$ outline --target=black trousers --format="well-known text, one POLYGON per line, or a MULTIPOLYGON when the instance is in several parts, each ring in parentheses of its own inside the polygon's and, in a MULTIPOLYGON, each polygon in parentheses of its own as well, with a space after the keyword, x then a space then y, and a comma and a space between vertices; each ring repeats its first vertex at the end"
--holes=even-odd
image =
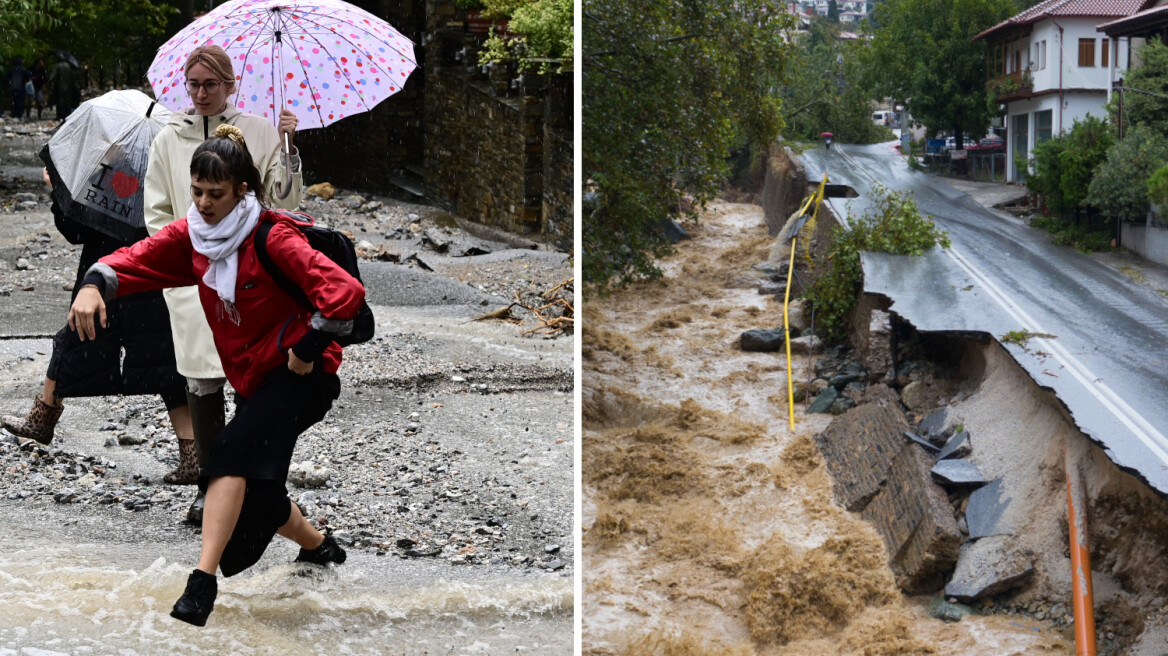
POLYGON ((278 530, 290 518, 291 504, 286 487, 287 474, 298 435, 323 418, 341 391, 337 375, 325 373, 322 362, 317 361, 311 374, 300 376, 281 366, 269 374, 249 399, 236 394, 236 413, 216 439, 210 462, 202 469, 199 484, 204 491, 212 477, 239 476, 248 479, 239 519, 220 560, 220 568, 225 576, 233 576, 257 563, 278 530))

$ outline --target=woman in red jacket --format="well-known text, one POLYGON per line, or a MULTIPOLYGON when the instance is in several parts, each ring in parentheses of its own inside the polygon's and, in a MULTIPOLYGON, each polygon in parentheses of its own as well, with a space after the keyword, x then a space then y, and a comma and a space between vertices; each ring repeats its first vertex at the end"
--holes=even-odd
POLYGON ((195 284, 228 380, 236 390, 237 409, 233 419, 218 435, 210 462, 201 471, 199 484, 206 492, 201 556, 171 616, 202 627, 214 606, 217 570, 230 577, 256 563, 275 534, 294 540, 302 547, 297 560, 321 565, 345 562, 345 551, 330 537, 315 530, 288 498, 285 483, 297 436, 323 417, 339 394, 338 370, 342 351, 333 338, 351 328, 365 295, 361 284, 326 256, 312 248, 289 217, 266 210, 260 178, 239 129, 225 124, 195 152, 191 162, 191 192, 194 201, 185 219, 175 221, 150 238, 101 259, 89 271, 70 311, 69 322, 83 340, 95 337, 95 321, 105 322, 105 300, 142 291, 195 284), (254 230, 260 222, 272 222, 265 247, 283 274, 302 289, 318 311, 312 315, 272 280, 258 259, 254 246, 254 230))

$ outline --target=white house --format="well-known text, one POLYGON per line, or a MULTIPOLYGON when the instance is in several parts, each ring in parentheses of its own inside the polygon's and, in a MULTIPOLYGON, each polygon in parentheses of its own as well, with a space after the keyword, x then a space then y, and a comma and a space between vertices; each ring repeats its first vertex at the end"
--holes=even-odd
POLYGON ((1103 118, 1112 83, 1130 66, 1131 39, 1112 39, 1097 30, 1098 26, 1136 13, 1155 2, 1150 0, 1045 0, 1031 8, 977 35, 973 39, 987 42, 987 88, 1006 109, 1006 137, 1008 174, 1011 180, 1021 181, 1015 160, 1030 159, 1034 146, 1070 129, 1074 121, 1090 115, 1103 118))

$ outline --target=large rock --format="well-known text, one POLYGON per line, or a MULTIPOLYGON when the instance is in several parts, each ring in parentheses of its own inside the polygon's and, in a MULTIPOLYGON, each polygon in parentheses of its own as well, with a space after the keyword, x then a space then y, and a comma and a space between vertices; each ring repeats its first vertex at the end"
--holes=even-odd
POLYGON ((839 396, 838 392, 832 387, 825 387, 808 407, 806 411, 808 414, 819 413, 829 413, 833 405, 839 396))
POLYGON ((805 307, 805 301, 801 298, 790 303, 788 309, 788 323, 794 335, 796 330, 800 336, 810 328, 805 307))
MULTIPOLYGON (((877 384, 864 393, 863 403, 835 419, 815 440, 824 458, 832 478, 834 495, 839 502, 850 511, 861 511, 884 485, 893 459, 900 450, 903 442, 899 434, 907 428, 907 423, 896 399, 895 393, 885 386, 877 384)), ((829 387, 824 390, 825 395, 835 389, 829 387)))
POLYGON ((809 355, 815 353, 823 353, 823 342, 815 335, 803 335, 791 340, 791 353, 794 355, 809 355))
POLYGON ((927 401, 927 394, 928 392, 926 384, 920 380, 910 382, 901 390, 901 399, 905 406, 910 410, 919 410, 927 401))
POLYGON ((1008 591, 1020 586, 1033 575, 1034 569, 1031 559, 1010 548, 1011 539, 1002 535, 977 540, 961 548, 956 568, 950 581, 945 587, 945 595, 966 603, 1008 591))
POLYGON ((782 350, 785 344, 785 332, 781 329, 756 329, 744 331, 740 337, 740 346, 743 351, 762 352, 770 352, 782 350))

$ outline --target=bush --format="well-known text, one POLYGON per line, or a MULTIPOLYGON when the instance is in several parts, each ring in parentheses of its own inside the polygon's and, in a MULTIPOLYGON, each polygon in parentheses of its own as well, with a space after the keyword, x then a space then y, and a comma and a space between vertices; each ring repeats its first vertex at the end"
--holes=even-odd
POLYGON ((1150 179, 1156 171, 1168 163, 1168 138, 1145 126, 1137 126, 1107 151, 1106 160, 1098 169, 1090 183, 1087 199, 1089 204, 1109 214, 1130 220, 1143 220, 1149 208, 1150 179))
POLYGON ((809 289, 807 296, 823 329, 822 336, 829 341, 838 341, 846 335, 848 317, 858 298, 862 273, 858 256, 862 251, 872 251, 903 255, 920 255, 937 245, 947 248, 951 245, 947 232, 937 228, 931 218, 921 215, 910 192, 895 192, 877 185, 874 190, 876 212, 850 218, 851 229, 836 228, 832 234, 832 242, 826 258, 826 268, 815 272, 815 281, 809 289))
POLYGON ((1051 210, 1059 214, 1086 204, 1087 190, 1096 171, 1105 160, 1109 149, 1114 142, 1109 125, 1103 120, 1088 115, 1083 121, 1076 120, 1070 132, 1040 144, 1034 150, 1033 174, 1028 175, 1026 185, 1029 190, 1044 195, 1051 210))
POLYGON ((542 74, 561 73, 572 69, 573 49, 573 6, 571 0, 486 0, 487 13, 493 16, 510 17, 508 30, 518 36, 506 36, 494 31, 484 44, 484 49, 480 56, 481 64, 516 60, 521 71, 535 71, 542 74))
POLYGON ((1031 226, 1041 228, 1053 234, 1052 244, 1071 247, 1083 253, 1087 253, 1110 250, 1113 233, 1109 230, 1092 231, 1075 221, 1058 218, 1048 218, 1038 217, 1031 220, 1031 226))

